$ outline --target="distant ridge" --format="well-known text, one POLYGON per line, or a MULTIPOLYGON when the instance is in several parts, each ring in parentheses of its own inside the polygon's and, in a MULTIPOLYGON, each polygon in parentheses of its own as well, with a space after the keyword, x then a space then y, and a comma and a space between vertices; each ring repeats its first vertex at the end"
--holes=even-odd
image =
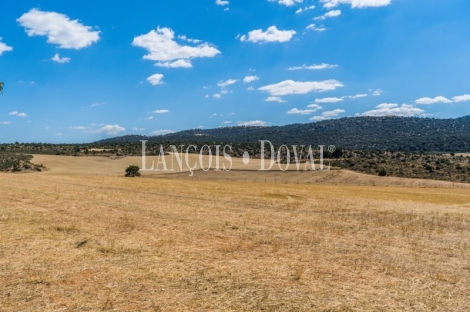
POLYGON ((94 143, 111 143, 138 142, 143 139, 152 142, 179 142, 183 143, 194 142, 255 143, 259 140, 269 140, 274 144, 334 145, 349 149, 368 150, 433 151, 442 152, 451 151, 470 152, 470 116, 451 119, 385 116, 386 117, 352 117, 302 124, 294 124, 282 126, 258 127, 235 126, 211 129, 196 129, 186 130, 161 136, 128 135, 102 140, 94 143))

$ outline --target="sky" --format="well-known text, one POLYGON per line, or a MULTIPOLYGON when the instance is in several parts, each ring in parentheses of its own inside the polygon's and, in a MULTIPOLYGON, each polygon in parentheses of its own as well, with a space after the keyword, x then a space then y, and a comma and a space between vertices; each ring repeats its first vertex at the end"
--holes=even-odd
POLYGON ((314 122, 345 117, 391 115, 442 118, 455 118, 470 114, 470 0, 272 0, 74 1, 22 1, 2 3, 0 13, 0 80, 5 85, 0 99, 0 142, 86 143, 110 137, 130 134, 159 135, 188 129, 254 125, 269 126, 314 122))

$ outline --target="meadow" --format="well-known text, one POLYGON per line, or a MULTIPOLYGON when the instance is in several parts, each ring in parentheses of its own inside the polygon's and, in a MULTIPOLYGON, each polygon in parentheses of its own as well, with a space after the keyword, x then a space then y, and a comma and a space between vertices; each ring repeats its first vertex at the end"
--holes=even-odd
POLYGON ((449 182, 368 176, 341 170, 326 172, 257 172, 241 171, 241 164, 236 164, 234 172, 222 173, 196 171, 192 178, 187 173, 147 174, 140 178, 123 178, 124 167, 140 158, 105 159, 50 156, 35 156, 32 162, 45 165, 47 171, 31 173, 0 173, 0 311, 344 311, 468 311, 470 304, 470 193, 466 184, 454 184, 449 182))

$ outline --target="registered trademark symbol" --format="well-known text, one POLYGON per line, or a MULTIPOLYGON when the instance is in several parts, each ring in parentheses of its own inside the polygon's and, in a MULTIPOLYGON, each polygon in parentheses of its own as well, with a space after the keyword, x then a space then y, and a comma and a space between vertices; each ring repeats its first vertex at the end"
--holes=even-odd
POLYGON ((328 151, 331 153, 335 152, 336 148, 334 145, 330 145, 328 148, 328 151))

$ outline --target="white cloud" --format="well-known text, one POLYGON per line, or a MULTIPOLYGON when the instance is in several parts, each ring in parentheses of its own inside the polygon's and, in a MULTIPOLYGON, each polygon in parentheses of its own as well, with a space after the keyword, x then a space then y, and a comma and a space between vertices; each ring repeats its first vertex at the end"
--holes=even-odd
POLYGON ((322 32, 326 30, 327 29, 323 26, 318 27, 314 24, 311 24, 306 27, 307 30, 311 30, 319 32, 322 32))
POLYGON ((402 104, 400 107, 398 104, 390 103, 384 103, 377 106, 376 105, 376 109, 364 112, 361 116, 392 116, 390 115, 398 116, 409 117, 423 114, 425 111, 421 109, 411 106, 413 105, 402 104))
POLYGON ((369 96, 366 94, 358 94, 353 96, 348 96, 348 98, 353 99, 365 97, 369 96))
POLYGON ((169 113, 170 111, 166 109, 159 109, 161 110, 156 110, 148 113, 158 114, 162 114, 169 113))
POLYGON ((226 94, 234 92, 231 90, 230 91, 224 89, 219 92, 222 94, 226 94))
POLYGON ((5 122, 0 122, 0 124, 5 125, 11 124, 11 122, 7 121, 3 121, 5 122))
POLYGON ((164 78, 163 74, 155 74, 151 76, 150 76, 146 79, 150 84, 155 85, 163 84, 162 78, 163 80, 163 76, 164 78))
POLYGON ((240 37, 240 41, 245 42, 243 41, 248 41, 256 43, 258 42, 262 43, 273 42, 286 42, 290 41, 292 37, 297 33, 293 30, 278 30, 275 26, 271 26, 264 32, 260 29, 255 30, 248 32, 248 38, 245 34, 240 37))
POLYGON ((216 93, 214 95, 213 93, 213 98, 218 99, 220 99, 222 96, 220 94, 216 93))
POLYGON ((161 129, 163 130, 156 130, 150 133, 150 135, 158 136, 162 136, 167 134, 174 133, 174 131, 166 129, 161 129))
POLYGON ((8 114, 10 115, 17 115, 18 113, 18 111, 13 111, 8 114))
POLYGON ((341 109, 337 109, 330 111, 326 111, 321 114, 323 115, 318 116, 314 116, 308 120, 310 120, 318 121, 323 120, 330 119, 339 115, 340 114, 345 112, 345 110, 341 109))
POLYGON ((12 51, 13 49, 13 48, 9 46, 2 42, 1 43, 2 37, 0 37, 0 56, 4 53, 2 52, 12 51))
POLYGON ((298 14, 303 12, 306 11, 315 9, 315 5, 311 5, 311 6, 303 8, 304 9, 300 8, 294 13, 298 14))
POLYGON ((456 102, 469 101, 470 99, 470 95, 468 94, 460 96, 455 96, 452 98, 454 102, 456 102))
POLYGON ((305 115, 310 114, 316 111, 312 109, 300 110, 296 108, 292 108, 291 110, 287 111, 287 114, 298 114, 305 115))
POLYGON ((431 104, 444 103, 452 103, 452 101, 442 96, 438 96, 434 98, 425 97, 418 99, 414 102, 417 104, 422 104, 427 105, 431 104))
POLYGON ((340 4, 351 4, 352 8, 378 7, 382 6, 386 6, 390 4, 392 0, 321 0, 322 3, 324 3, 324 7, 328 9, 338 6, 340 4))
POLYGON ((333 10, 331 11, 330 11, 321 16, 315 17, 314 20, 325 20, 327 18, 336 17, 341 15, 341 11, 339 10, 333 10))
POLYGON ((20 117, 23 118, 28 116, 27 114, 23 112, 24 113, 20 113, 17 111, 13 111, 9 113, 9 115, 14 116, 20 117))
POLYGON ((315 102, 318 103, 334 103, 343 101, 343 98, 333 97, 325 97, 327 98, 316 99, 315 102))
POLYGON ((209 98, 209 94, 207 94, 206 93, 205 98, 209 98))
POLYGON ((150 116, 143 119, 150 120, 151 120, 155 117, 152 116, 150 116))
POLYGON ((292 67, 288 68, 288 70, 302 70, 300 69, 316 70, 329 69, 338 67, 338 65, 334 64, 329 64, 324 63, 320 64, 316 64, 308 66, 304 64, 302 66, 292 67))
POLYGON ((264 100, 267 102, 275 102, 284 103, 288 101, 283 100, 281 97, 277 96, 271 96, 264 100))
POLYGON ((190 60, 178 59, 180 60, 178 60, 171 62, 157 62, 155 65, 155 66, 168 68, 191 68, 193 67, 190 60))
POLYGON ((251 86, 246 89, 250 91, 256 90, 251 86))
POLYGON ((249 83, 253 81, 255 81, 261 79, 257 76, 246 76, 243 80, 244 83, 249 83))
POLYGON ((104 133, 108 135, 113 136, 117 135, 121 132, 126 131, 126 129, 122 127, 117 124, 113 125, 106 125, 101 128, 96 130, 88 131, 88 133, 104 133))
POLYGON ((95 103, 91 105, 91 107, 95 107, 105 105, 104 101, 103 103, 95 103))
POLYGON ((99 31, 92 31, 92 27, 89 26, 85 26, 76 20, 71 20, 66 15, 54 12, 47 12, 36 9, 33 9, 26 13, 16 20, 26 29, 28 36, 48 36, 48 43, 59 45, 60 48, 71 49, 80 49, 86 47, 99 40, 99 31))
POLYGON ((229 3, 229 1, 223 0, 217 0, 215 1, 216 5, 223 6, 228 5, 229 3))
POLYGON ((146 129, 144 128, 139 128, 135 127, 131 129, 134 131, 143 131, 146 129))
POLYGON ((306 107, 316 110, 315 111, 322 109, 323 108, 319 105, 314 103, 310 104, 306 107))
POLYGON ((233 122, 229 121, 225 121, 222 123, 227 124, 231 124, 233 122))
POLYGON ((238 122, 238 126, 266 126, 266 122, 265 121, 257 120, 252 120, 254 121, 250 121, 238 122))
POLYGON ((267 1, 272 2, 276 1, 280 4, 287 6, 292 6, 296 4, 297 3, 301 3, 304 1, 302 0, 269 0, 267 1))
POLYGON ((72 126, 70 127, 69 128, 69 129, 78 130, 85 130, 89 128, 82 126, 72 126))
POLYGON ((372 94, 372 96, 380 96, 382 93, 383 92, 382 89, 379 89, 375 90, 372 94))
MULTIPOLYGON (((174 40, 175 36, 173 31, 169 28, 162 28, 158 27, 156 30, 152 30, 147 34, 135 37, 131 45, 144 48, 150 53, 143 57, 144 59, 163 62, 177 60, 185 60, 189 62, 188 60, 193 58, 214 57, 221 52, 209 43, 202 43, 195 46, 181 45, 174 40)), ((179 65, 184 64, 180 62, 179 65)))
POLYGON ((314 81, 298 82, 291 80, 286 80, 276 84, 273 84, 258 88, 258 90, 267 92, 274 96, 281 96, 291 94, 305 94, 314 91, 318 92, 327 91, 331 91, 343 86, 343 84, 337 80, 329 79, 331 80, 319 81, 314 81))
POLYGON ((56 53, 52 59, 55 62, 63 64, 64 63, 69 63, 71 59, 72 58, 66 57, 62 57, 61 59, 58 53, 56 53))
POLYGON ((230 85, 234 84, 239 80, 233 79, 229 79, 225 81, 220 81, 217 85, 222 88, 224 88, 230 85))

